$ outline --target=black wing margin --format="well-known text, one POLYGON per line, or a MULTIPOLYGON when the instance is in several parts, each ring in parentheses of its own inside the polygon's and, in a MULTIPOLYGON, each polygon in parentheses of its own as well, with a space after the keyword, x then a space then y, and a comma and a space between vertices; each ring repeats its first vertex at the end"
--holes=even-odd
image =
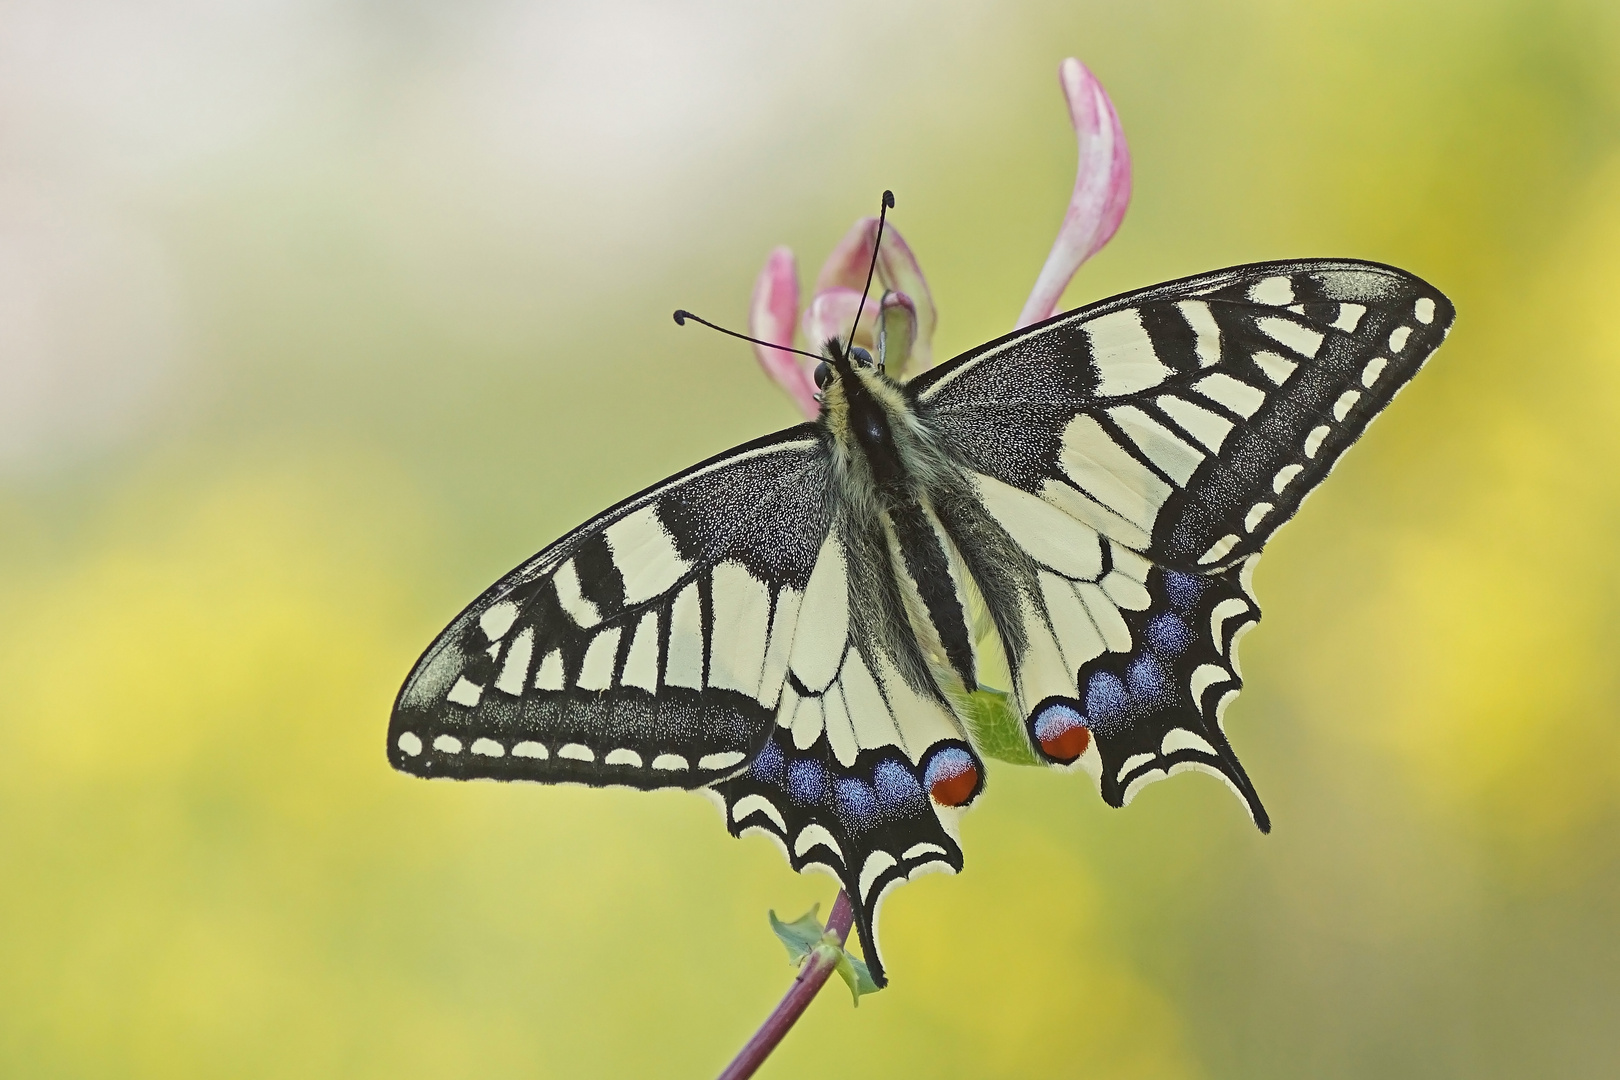
POLYGON ((494 585, 462 612, 420 658, 397 697, 386 748, 393 767, 420 776, 696 788, 737 772, 760 750, 774 719, 803 593, 827 527, 827 453, 814 425, 804 424, 731 450, 631 497, 548 547, 494 585))

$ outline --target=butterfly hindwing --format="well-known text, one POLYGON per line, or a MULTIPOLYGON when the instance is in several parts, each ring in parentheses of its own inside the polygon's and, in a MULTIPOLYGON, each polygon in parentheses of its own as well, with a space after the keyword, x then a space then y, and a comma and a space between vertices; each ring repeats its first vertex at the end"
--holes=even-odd
POLYGON ((548 547, 472 603, 424 653, 399 694, 390 728, 388 753, 395 767, 419 775, 621 784, 637 787, 699 787, 734 772, 757 752, 776 713, 799 608, 826 525, 827 453, 813 426, 803 425, 725 453, 633 497, 548 547))

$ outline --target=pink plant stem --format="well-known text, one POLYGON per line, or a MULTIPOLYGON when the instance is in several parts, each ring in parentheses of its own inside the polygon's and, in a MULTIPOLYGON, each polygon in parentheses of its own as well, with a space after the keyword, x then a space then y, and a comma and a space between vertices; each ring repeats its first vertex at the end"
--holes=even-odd
MULTIPOLYGON (((835 960, 820 951, 814 951, 806 961, 788 992, 750 1040, 721 1074, 718 1080, 745 1080, 753 1075, 801 1016, 835 969, 835 960)), ((826 925, 827 930, 836 934, 840 946, 845 942, 853 922, 853 910, 846 894, 840 890, 826 925)))

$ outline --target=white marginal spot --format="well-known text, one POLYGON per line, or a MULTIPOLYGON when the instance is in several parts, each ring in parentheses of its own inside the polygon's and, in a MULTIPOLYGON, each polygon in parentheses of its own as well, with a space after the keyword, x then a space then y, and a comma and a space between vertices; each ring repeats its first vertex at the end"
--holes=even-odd
POLYGON ((1008 534, 1038 562, 1071 579, 1094 580, 1101 572, 1101 542, 1095 530, 1039 498, 994 478, 975 473, 971 475, 983 506, 1008 534))
POLYGON ((1270 513, 1273 508, 1273 504, 1266 502, 1259 502, 1254 505, 1246 516, 1244 523, 1245 530, 1250 533, 1254 532, 1266 515, 1270 513))
POLYGON ((616 657, 622 628, 615 626, 601 632, 592 639, 587 649, 577 682, 578 689, 597 691, 606 689, 611 685, 616 657))
POLYGON ((1099 380, 1094 393, 1103 397, 1128 395, 1162 383, 1172 372, 1159 359, 1137 309, 1127 308, 1091 320, 1082 326, 1090 342, 1093 367, 1099 380))
POLYGON ((511 752, 513 756, 540 760, 545 760, 549 755, 546 747, 542 744, 534 741, 526 740, 518 743, 513 747, 511 752))
POLYGON ((731 768, 745 760, 745 754, 735 751, 726 751, 702 756, 698 762, 698 768, 702 770, 722 770, 731 768))
POLYGON ((1272 352, 1262 350, 1253 353, 1253 360, 1265 375, 1274 383, 1281 386, 1297 368, 1298 364, 1293 360, 1272 352))
POLYGON ((748 794, 737 800, 732 809, 732 820, 739 823, 756 812, 764 814, 768 818, 783 832, 787 832, 787 826, 782 814, 769 800, 758 794, 748 794))
POLYGON ((1264 402, 1266 393, 1259 389, 1223 373, 1211 373, 1194 384, 1194 388, 1206 397, 1238 414, 1246 419, 1252 417, 1264 402))
POLYGON ((561 565, 553 575, 553 587, 564 610, 581 628, 589 629, 601 621, 601 614, 596 604, 584 598, 581 592, 579 577, 573 560, 568 560, 561 565))
POLYGON ((1168 755, 1178 750, 1190 749, 1218 757, 1212 745, 1198 734, 1187 729, 1177 727, 1167 732, 1161 744, 1160 754, 1168 755))
POLYGON ((1248 298, 1256 303, 1280 307, 1293 304, 1295 297, 1291 280, 1283 276, 1276 276, 1263 279, 1253 284, 1248 291, 1248 298))
POLYGON ((604 763, 611 766, 628 766, 638 768, 642 766, 643 760, 640 754, 627 748, 614 748, 604 758, 604 763))
POLYGON ((1250 609, 1244 600, 1234 597, 1229 597, 1215 606, 1211 612, 1210 621, 1211 636, 1216 645, 1224 649, 1224 624, 1232 618, 1245 613, 1250 609))
POLYGON ((398 748, 406 754, 413 757, 419 755, 422 750, 422 741, 415 733, 406 731, 400 734, 397 741, 398 748))
POLYGON ((648 505, 615 521, 604 530, 604 537, 611 551, 615 566, 623 579, 626 605, 634 605, 667 591, 691 569, 692 564, 680 556, 673 538, 658 519, 655 505, 648 505))
POLYGON ((1204 692, 1211 686, 1230 680, 1230 675, 1222 668, 1215 664, 1202 664, 1194 670, 1189 680, 1189 689, 1194 702, 1202 704, 1204 692))
POLYGON ((1231 422, 1210 411, 1181 398, 1165 394, 1156 399, 1158 406, 1174 421, 1212 452, 1218 452, 1225 439, 1229 436, 1233 427, 1231 422))
POLYGON ((949 858, 949 852, 940 845, 930 842, 921 842, 907 849, 902 856, 903 861, 910 862, 925 854, 936 854, 945 858, 949 858))
POLYGON ((441 734, 434 739, 432 746, 437 751, 449 754, 459 754, 462 749, 462 742, 457 738, 447 734, 441 734))
POLYGON ((564 687, 564 670, 560 649, 553 649, 542 660, 537 670, 534 684, 536 689, 559 691, 564 687))
POLYGON ((1297 353, 1308 358, 1315 358, 1323 342, 1324 335, 1290 319, 1272 316, 1256 319, 1256 325, 1261 331, 1274 340, 1297 353))
POLYGON ((499 640, 508 630, 516 619, 518 612, 518 606, 510 601, 502 601, 492 606, 479 617, 479 624, 488 639, 493 642, 499 640))
POLYGON ((795 856, 802 857, 815 846, 824 845, 834 852, 841 860, 845 856, 836 840, 826 828, 819 824, 811 823, 800 831, 794 841, 793 849, 795 856))
POLYGON ((532 656, 535 631, 533 626, 527 626, 516 637, 510 647, 500 672, 493 685, 497 690, 514 697, 521 695, 524 689, 532 656))
POLYGON ((1157 755, 1150 753, 1143 753, 1134 755, 1125 760, 1120 767, 1119 774, 1122 777, 1130 773, 1139 766, 1154 761, 1157 755))
POLYGON ((848 640, 848 582, 844 552, 834 533, 830 530, 821 546, 799 609, 798 622, 791 653, 790 668, 804 686, 812 692, 824 691, 837 673, 848 640))
POLYGON ((1372 387, 1388 363, 1385 357, 1375 356, 1368 363, 1364 369, 1361 378, 1363 385, 1368 388, 1372 387))
POLYGON ((561 746, 557 752, 559 758, 574 760, 589 763, 595 761, 595 753, 589 748, 579 743, 571 743, 561 746))
POLYGON ((757 698, 768 636, 770 612, 770 593, 767 585, 756 578, 740 563, 727 560, 711 570, 711 592, 713 607, 709 686, 730 689, 757 698))
POLYGON ((1332 410, 1335 420, 1342 422, 1361 396, 1360 392, 1352 390, 1346 390, 1336 402, 1332 410))
POLYGON ((863 902, 867 899, 876 881, 883 873, 897 864, 897 860, 888 852, 880 849, 872 852, 867 858, 860 872, 859 889, 863 902))
POLYGON ((670 633, 663 682, 667 685, 701 688, 703 684, 704 631, 698 583, 694 581, 686 586, 677 597, 672 609, 670 633))
POLYGON ((1399 353, 1404 347, 1411 332, 1411 327, 1402 325, 1392 330, 1389 340, 1389 347, 1392 352, 1399 353))
POLYGON ((485 650, 486 655, 492 660, 498 657, 500 650, 500 644, 497 642, 489 645, 485 650))
POLYGON ((1304 444, 1304 452, 1308 458, 1314 458, 1322 443, 1330 432, 1330 428, 1324 424, 1313 429, 1308 435, 1304 444))
POLYGON ((1414 314, 1418 321, 1426 325, 1432 323, 1435 312, 1435 303, 1430 297, 1422 297, 1417 300, 1414 306, 1414 314))
POLYGON ((672 771, 682 771, 690 768, 688 761, 683 756, 671 753, 663 753, 656 756, 651 764, 651 768, 655 770, 672 771))
POLYGON ((648 610, 643 615, 636 628, 620 679, 621 685, 637 687, 654 693, 657 688, 658 660, 658 618, 655 610, 648 610))
POLYGON ((1195 350, 1201 366, 1211 366, 1219 361, 1221 353, 1220 333, 1218 325, 1207 303, 1203 301, 1180 301, 1176 305, 1195 335, 1195 350))
POLYGON ((1291 464, 1280 469, 1276 475, 1272 484, 1274 492, 1281 494, 1291 481, 1303 470, 1303 466, 1296 464, 1291 464))
POLYGON ((1367 309, 1362 305, 1351 303, 1342 303, 1336 320, 1330 325, 1334 328, 1349 333, 1354 332, 1367 309))
POLYGON ((1234 534, 1228 534, 1215 542, 1199 560, 1200 565, 1215 562, 1223 558, 1238 545, 1240 538, 1234 534))
POLYGON ((1108 410, 1110 416, 1151 462, 1178 484, 1185 486, 1205 459, 1204 454, 1175 435, 1135 406, 1116 406, 1108 410))
POLYGON ((505 749, 500 743, 486 737, 477 739, 472 743, 471 752, 476 755, 499 758, 505 756, 505 749))
POLYGON ((447 695, 447 701, 468 707, 478 706, 484 688, 460 676, 447 695))
POLYGON ((1102 590, 1118 607, 1130 610, 1144 610, 1151 605, 1151 597, 1142 584, 1117 571, 1112 571, 1103 577, 1100 583, 1102 590))

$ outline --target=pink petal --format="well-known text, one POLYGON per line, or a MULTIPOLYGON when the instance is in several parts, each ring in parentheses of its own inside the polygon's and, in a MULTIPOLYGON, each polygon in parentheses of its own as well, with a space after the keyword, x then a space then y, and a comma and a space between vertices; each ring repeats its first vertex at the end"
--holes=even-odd
POLYGON ((1131 180, 1129 152, 1119 118, 1105 90, 1085 66, 1073 57, 1060 63, 1059 73, 1079 145, 1079 161, 1073 194, 1058 235, 1016 325, 1023 327, 1048 318, 1056 309, 1063 292, 1080 265, 1107 243, 1119 226, 1130 200, 1131 180))
POLYGON ((824 263, 815 283, 816 293, 835 288, 851 289, 859 293, 865 283, 872 256, 872 245, 878 219, 874 217, 866 217, 857 220, 833 249, 824 263))
MULTIPOLYGON (((899 231, 891 223, 885 229, 881 253, 877 262, 874 291, 880 294, 885 290, 904 294, 911 299, 917 322, 908 367, 914 373, 932 365, 931 340, 938 319, 930 291, 917 259, 899 231)), ((865 217, 857 221, 835 247, 824 264, 816 282, 816 294, 838 290, 854 292, 858 304, 860 291, 866 284, 878 221, 877 217, 865 217)), ((827 336, 847 336, 856 308, 851 306, 842 327, 813 339, 818 348, 827 336)), ((877 310, 878 296, 868 297, 863 323, 877 310)), ((863 329, 856 343, 872 349, 871 335, 863 329)))
MULTIPOLYGON (((861 301, 861 294, 858 287, 833 287, 818 291, 805 312, 801 323, 807 343, 818 352, 829 338, 846 339, 861 301)), ((869 297, 865 305, 866 313, 862 318, 862 326, 853 343, 873 351, 878 303, 869 297)))
MULTIPOLYGON (((749 312, 749 331, 751 336, 779 345, 792 346, 799 290, 795 259, 789 247, 777 247, 770 254, 756 281, 749 312)), ((814 397, 816 390, 813 379, 793 353, 754 344, 754 352, 765 373, 788 393, 803 414, 812 418, 819 414, 820 408, 814 397)))

